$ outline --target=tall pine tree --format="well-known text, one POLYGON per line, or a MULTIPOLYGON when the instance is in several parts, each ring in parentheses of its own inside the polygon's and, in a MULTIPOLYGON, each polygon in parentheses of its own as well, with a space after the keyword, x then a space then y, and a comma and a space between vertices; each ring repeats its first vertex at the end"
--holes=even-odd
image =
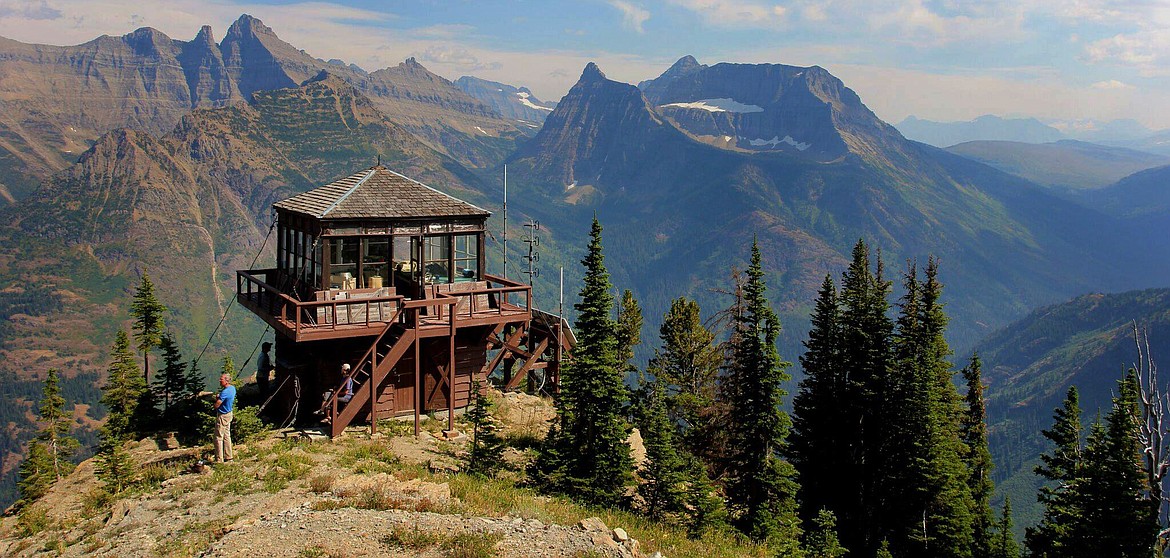
POLYGON ((667 393, 665 400, 670 421, 677 428, 681 443, 691 455, 702 456, 710 447, 716 388, 721 356, 714 342, 715 335, 702 324, 698 302, 684 298, 672 300, 659 331, 662 347, 652 360, 653 367, 665 382, 664 387, 667 393))
POLYGON ((880 253, 871 265, 870 250, 864 240, 859 240, 853 248, 851 262, 842 277, 840 327, 841 350, 840 355, 845 377, 840 421, 843 427, 840 457, 850 474, 840 480, 842 493, 848 495, 849 505, 837 511, 843 545, 864 555, 874 552, 884 539, 880 518, 887 511, 881 499, 883 476, 874 465, 881 462, 883 453, 884 426, 880 418, 887 408, 884 401, 890 357, 890 341, 893 334, 893 322, 888 318, 890 284, 884 277, 880 253))
POLYGON ((960 430, 961 436, 966 448, 964 461, 968 471, 968 484, 974 506, 972 510, 973 522, 973 541, 972 554, 973 558, 990 557, 994 523, 990 502, 994 486, 991 480, 990 472, 993 466, 992 459, 988 446, 986 420, 986 406, 983 395, 985 387, 982 383, 981 361, 978 355, 974 354, 962 373, 967 386, 965 411, 960 430))
POLYGON ((922 323, 924 335, 923 371, 930 382, 929 397, 929 449, 930 467, 927 482, 929 492, 924 511, 923 556, 938 557, 948 556, 967 557, 971 555, 973 530, 971 512, 974 507, 968 482, 968 473, 961 458, 965 450, 959 431, 962 412, 959 396, 954 384, 952 366, 948 359, 952 353, 945 339, 947 320, 941 300, 942 286, 938 276, 938 260, 932 257, 928 263, 922 297, 922 323))
POLYGON ((133 320, 134 339, 137 343, 136 347, 143 357, 144 365, 143 373, 145 383, 150 383, 150 352, 162 342, 162 337, 165 331, 164 316, 168 308, 160 302, 155 293, 154 286, 150 279, 148 274, 144 272, 134 295, 130 310, 133 320))
POLYGON ((1146 485, 1140 446, 1138 442, 1138 382, 1132 370, 1118 383, 1118 393, 1103 426, 1095 422, 1085 445, 1080 478, 1075 487, 1074 498, 1079 501, 1080 516, 1068 531, 1067 548, 1072 550, 1070 556, 1086 557, 1107 555, 1122 558, 1146 557, 1151 555, 1158 531, 1157 509, 1145 495, 1146 485))
POLYGON ((796 474, 791 464, 781 458, 791 421, 781 407, 785 394, 781 384, 791 379, 786 370, 788 363, 782 361, 775 345, 780 329, 779 320, 766 299, 766 289, 759 246, 753 241, 751 260, 744 289, 744 311, 736 318, 733 361, 725 381, 732 386, 726 391, 733 397, 729 401, 733 421, 731 425, 726 487, 728 503, 737 527, 751 538, 758 540, 770 539, 781 549, 794 547, 801 538, 796 506, 796 474))
POLYGON ((578 342, 574 350, 574 360, 562 374, 560 395, 557 401, 557 417, 532 468, 533 478, 548 490, 572 495, 587 503, 597 505, 618 505, 623 503, 625 487, 631 483, 633 465, 628 442, 628 429, 623 406, 629 397, 623 379, 615 321, 612 317, 613 302, 612 289, 602 250, 600 223, 594 217, 587 254, 581 262, 585 268, 584 285, 580 294, 580 302, 574 306, 579 315, 575 323, 578 342))
POLYGON ((793 400, 793 427, 789 448, 790 459, 799 473, 803 518, 809 522, 825 509, 837 515, 853 505, 853 496, 842 481, 853 474, 843 458, 851 441, 843 438, 850 425, 844 424, 847 373, 842 360, 840 313, 837 290, 831 277, 827 275, 822 284, 811 318, 811 328, 805 343, 806 351, 800 358, 805 375, 793 400))
POLYGON ((35 501, 45 494, 52 485, 73 470, 73 464, 69 459, 80 445, 77 440, 69 436, 72 421, 70 416, 65 412, 65 399, 60 395, 59 376, 56 369, 49 369, 42 390, 42 396, 38 408, 38 420, 41 424, 41 429, 30 443, 25 460, 20 464, 18 486, 21 496, 18 506, 23 506, 35 501))
POLYGON ((1020 554, 1020 550, 1013 532, 1013 521, 1012 517, 1010 496, 1005 496, 1004 502, 1002 508, 1000 518, 997 523, 992 542, 990 555, 994 558, 1019 558, 1020 554))
POLYGON ((112 350, 107 382, 102 388, 103 393, 101 401, 108 411, 105 422, 99 431, 99 446, 96 469, 107 490, 115 494, 130 486, 136 480, 136 466, 124 446, 125 442, 140 435, 148 428, 153 417, 153 407, 147 410, 151 400, 144 378, 140 375, 125 331, 119 330, 112 350))
POLYGON ((1073 385, 1068 391, 1062 406, 1053 413, 1054 423, 1051 429, 1042 431, 1042 435, 1054 444, 1052 451, 1041 455, 1041 463, 1034 472, 1048 483, 1039 489, 1037 500, 1043 507, 1043 515, 1040 522, 1026 531, 1026 543, 1031 556, 1038 558, 1055 558, 1073 555, 1073 549, 1069 548, 1069 541, 1076 523, 1082 520, 1084 514, 1080 508, 1081 501, 1077 494, 1082 465, 1081 445, 1082 429, 1078 389, 1073 385))

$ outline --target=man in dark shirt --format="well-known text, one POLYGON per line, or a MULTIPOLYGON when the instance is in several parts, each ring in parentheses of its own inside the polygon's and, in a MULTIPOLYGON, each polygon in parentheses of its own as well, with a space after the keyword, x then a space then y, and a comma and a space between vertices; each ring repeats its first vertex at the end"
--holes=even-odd
POLYGON ((272 342, 264 342, 262 345, 262 352, 257 361, 256 380, 258 386, 261 399, 266 398, 268 393, 270 377, 274 369, 270 354, 270 350, 272 346, 272 342))

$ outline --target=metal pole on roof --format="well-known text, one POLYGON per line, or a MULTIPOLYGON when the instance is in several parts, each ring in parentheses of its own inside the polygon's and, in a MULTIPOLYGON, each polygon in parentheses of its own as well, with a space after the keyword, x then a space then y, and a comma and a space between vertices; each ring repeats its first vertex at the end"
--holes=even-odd
POLYGON ((503 232, 502 236, 503 240, 503 268, 502 277, 506 279, 507 277, 507 169, 505 164, 504 167, 503 198, 503 232))

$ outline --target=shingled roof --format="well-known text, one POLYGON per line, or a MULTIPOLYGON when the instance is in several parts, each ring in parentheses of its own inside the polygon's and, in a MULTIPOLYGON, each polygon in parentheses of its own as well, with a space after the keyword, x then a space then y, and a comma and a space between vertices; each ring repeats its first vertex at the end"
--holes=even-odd
POLYGON ((320 219, 441 217, 488 217, 490 212, 441 192, 414 180, 380 166, 375 166, 330 183, 273 204, 275 208, 308 215, 320 219))

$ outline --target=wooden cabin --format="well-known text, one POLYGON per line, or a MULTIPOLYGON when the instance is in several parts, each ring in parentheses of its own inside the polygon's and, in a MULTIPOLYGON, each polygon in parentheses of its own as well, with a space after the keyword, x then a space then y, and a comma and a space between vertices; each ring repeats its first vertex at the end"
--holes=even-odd
POLYGON ((325 420, 334 436, 355 422, 367 422, 375 429, 377 419, 414 414, 417 435, 420 415, 447 410, 450 429, 455 409, 467 406, 473 378, 482 381, 502 364, 505 389, 513 389, 535 372, 555 387, 560 359, 571 344, 571 334, 562 319, 535 309, 530 286, 485 272, 485 225, 489 212, 378 165, 276 203, 276 268, 237 271, 237 300, 275 330, 275 394, 268 411, 304 423, 325 420), (348 379, 356 390, 347 403, 340 396, 348 379))

